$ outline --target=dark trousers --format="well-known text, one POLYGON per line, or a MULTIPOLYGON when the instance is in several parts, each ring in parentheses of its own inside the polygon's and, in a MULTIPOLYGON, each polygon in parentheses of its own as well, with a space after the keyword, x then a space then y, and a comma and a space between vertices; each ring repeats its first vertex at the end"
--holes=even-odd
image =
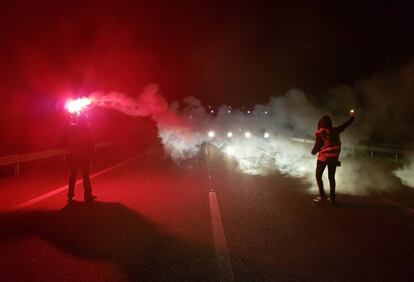
POLYGON ((316 180, 318 185, 320 196, 324 197, 325 193, 323 185, 322 176, 327 165, 328 167, 328 176, 330 184, 330 198, 335 199, 335 192, 336 184, 335 177, 336 169, 338 162, 337 160, 329 161, 322 161, 318 160, 317 162, 316 173, 316 180))
POLYGON ((84 189, 84 194, 86 198, 92 194, 91 182, 89 177, 90 173, 90 159, 72 159, 69 161, 70 165, 70 172, 69 181, 68 194, 68 198, 73 198, 75 194, 74 195, 74 190, 76 181, 76 177, 78 169, 80 168, 82 173, 84 189))

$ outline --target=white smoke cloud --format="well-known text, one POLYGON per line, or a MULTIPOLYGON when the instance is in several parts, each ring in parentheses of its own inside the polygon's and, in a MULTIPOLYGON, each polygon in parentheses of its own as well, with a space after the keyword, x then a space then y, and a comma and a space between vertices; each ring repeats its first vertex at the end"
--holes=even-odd
MULTIPOLYGON (((331 98, 327 101, 325 106, 333 110, 337 110, 338 105, 342 105, 345 103, 350 103, 362 110, 358 117, 360 121, 358 125, 358 130, 353 131, 352 137, 354 141, 361 141, 370 144, 378 144, 385 147, 390 146, 381 144, 392 144, 397 147, 409 147, 414 140, 414 119, 412 113, 414 106, 414 101, 413 97, 414 89, 414 62, 412 59, 409 64, 389 71, 375 74, 352 85, 341 85, 329 90, 331 98)), ((407 162, 404 162, 402 167, 394 171, 394 175, 398 177, 404 185, 414 188, 413 174, 414 170, 414 158, 412 155, 407 162)))
POLYGON ((397 170, 394 171, 394 174, 401 179, 401 180, 403 184, 412 188, 414 188, 414 154, 412 154, 409 158, 407 163, 401 168, 397 170))
MULTIPOLYGON (((311 155, 311 144, 304 144, 291 141, 291 137, 313 138, 317 122, 322 115, 330 114, 336 124, 346 121, 346 114, 351 106, 356 105, 354 100, 346 101, 342 99, 343 109, 336 104, 331 111, 313 105, 301 90, 293 89, 281 96, 270 98, 269 103, 261 105, 256 105, 250 113, 243 112, 225 105, 218 108, 217 113, 213 115, 205 109, 200 101, 193 97, 187 97, 180 103, 176 102, 169 105, 160 93, 157 85, 150 85, 144 89, 142 93, 135 98, 121 93, 112 92, 107 94, 100 92, 92 93, 92 97, 95 105, 115 109, 133 116, 151 116, 157 124, 159 135, 166 151, 173 159, 179 162, 197 156, 204 145, 215 146, 224 154, 234 159, 242 172, 250 174, 265 175, 277 171, 291 177, 297 177, 308 183, 312 191, 317 191, 314 178, 316 162, 316 157, 311 155), (216 133, 214 137, 209 137, 207 133, 212 130, 216 133), (346 113, 341 115, 336 115, 331 112, 339 112, 346 113), (250 139, 245 136, 245 132, 250 132, 250 139), (264 138, 264 132, 269 133, 269 138, 264 138), (232 132, 232 137, 228 137, 228 132, 232 132)), ((385 171, 378 162, 360 161, 349 156, 345 149, 342 154, 343 166, 338 169, 337 176, 338 191, 343 193, 364 194, 374 191, 388 190, 396 186, 396 182, 391 171, 385 171)), ((356 143, 367 136, 366 123, 362 134, 358 129, 358 125, 343 132, 345 143, 356 143)), ((398 177, 408 179, 408 167, 405 174, 395 173, 398 177)), ((329 185, 325 177, 326 189, 329 185)))

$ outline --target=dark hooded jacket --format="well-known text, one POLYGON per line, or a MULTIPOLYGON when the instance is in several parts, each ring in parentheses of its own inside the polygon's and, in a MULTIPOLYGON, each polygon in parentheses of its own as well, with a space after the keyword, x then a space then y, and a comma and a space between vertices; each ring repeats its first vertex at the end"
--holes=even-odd
POLYGON ((95 154, 95 145, 86 119, 79 118, 77 123, 70 126, 68 134, 68 144, 69 154, 71 158, 76 159, 90 159, 94 158, 95 154))

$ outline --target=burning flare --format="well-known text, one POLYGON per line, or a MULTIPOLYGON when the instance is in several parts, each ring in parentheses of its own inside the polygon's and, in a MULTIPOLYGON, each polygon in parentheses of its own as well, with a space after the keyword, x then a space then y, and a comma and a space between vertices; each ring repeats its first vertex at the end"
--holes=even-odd
POLYGON ((92 100, 91 99, 86 97, 81 97, 83 98, 74 99, 76 100, 71 99, 66 102, 65 107, 70 113, 75 113, 79 114, 82 110, 86 109, 88 106, 92 104, 92 100))

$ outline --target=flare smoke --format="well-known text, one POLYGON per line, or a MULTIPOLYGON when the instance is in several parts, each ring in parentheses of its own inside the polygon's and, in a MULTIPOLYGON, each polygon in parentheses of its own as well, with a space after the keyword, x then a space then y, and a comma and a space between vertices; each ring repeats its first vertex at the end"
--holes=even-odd
MULTIPOLYGON (((370 140, 384 119, 377 117, 389 115, 389 108, 381 105, 381 101, 373 99, 374 92, 378 90, 380 78, 376 77, 358 83, 354 86, 341 86, 330 90, 331 100, 320 106, 311 103, 302 90, 293 89, 281 96, 271 98, 267 104, 257 105, 249 112, 243 112, 225 105, 219 107, 215 115, 210 114, 195 97, 186 97, 181 104, 176 103, 168 104, 155 85, 147 86, 137 98, 120 93, 110 93, 96 92, 91 95, 95 105, 115 109, 132 116, 151 116, 157 124, 160 136, 166 152, 177 162, 197 156, 203 144, 208 143, 218 148, 226 155, 236 160, 241 171, 250 174, 267 174, 277 171, 292 177, 297 177, 307 182, 315 189, 314 173, 316 158, 310 154, 311 145, 293 142, 290 137, 299 137, 313 139, 317 121, 323 114, 331 114, 335 125, 346 120, 349 109, 356 107, 357 117, 355 124, 346 130, 341 137, 343 142, 356 144, 361 141, 370 140), (365 101, 375 113, 371 111, 363 111, 361 116, 357 114, 368 105, 360 104, 358 96, 365 96, 365 101), (250 139, 243 136, 247 131, 251 133, 250 139), (214 130, 214 136, 207 134, 210 130, 214 130), (265 131, 270 138, 262 138, 265 131)), ((400 178, 405 184, 414 187, 414 182, 411 176, 412 164, 393 173, 384 169, 380 162, 348 158, 348 153, 344 148, 341 154, 343 165, 337 172, 338 189, 342 192, 362 194, 375 190, 389 190, 398 185, 398 180, 394 175, 400 178)), ((405 130, 410 126, 400 122, 398 128, 405 130)), ((397 103, 397 99, 387 99, 392 107, 392 102, 397 103)), ((382 90, 381 95, 385 95, 386 91, 382 90)), ((390 79, 387 74, 384 79, 390 79)), ((406 112, 400 112, 401 117, 406 112)))

